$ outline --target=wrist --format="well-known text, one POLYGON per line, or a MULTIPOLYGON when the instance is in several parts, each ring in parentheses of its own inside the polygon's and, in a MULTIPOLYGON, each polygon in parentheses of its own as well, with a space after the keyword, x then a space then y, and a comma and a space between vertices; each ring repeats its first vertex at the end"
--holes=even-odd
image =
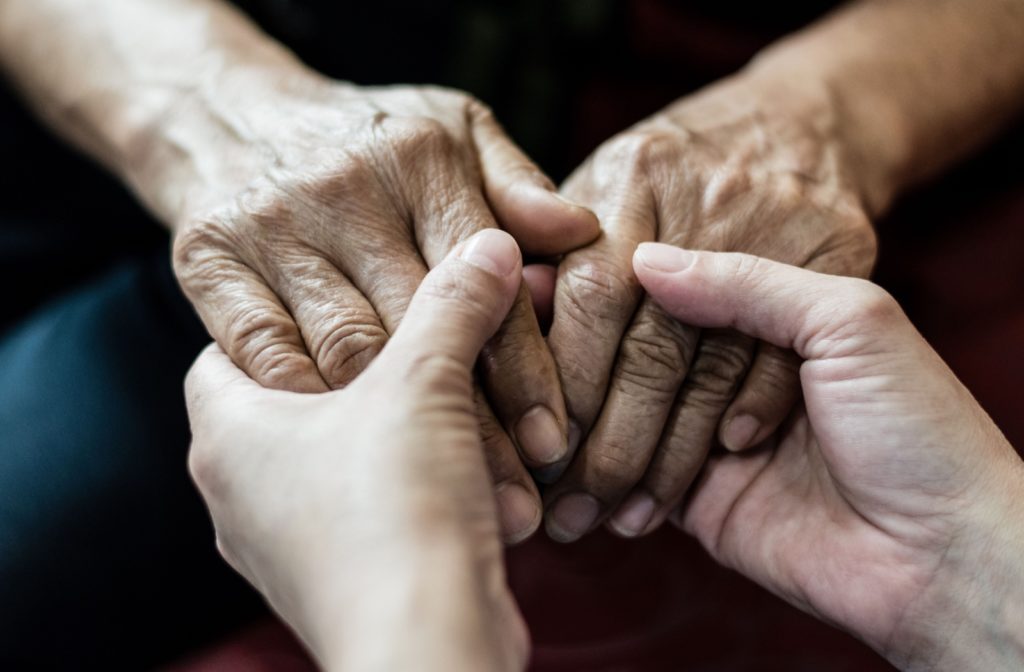
POLYGON ((813 120, 819 133, 831 139, 836 147, 835 160, 840 164, 847 183, 857 195, 869 217, 873 219, 884 213, 895 197, 902 179, 900 169, 907 151, 903 130, 886 99, 851 95, 846 86, 847 82, 842 75, 834 76, 830 70, 816 65, 819 61, 813 54, 786 47, 777 50, 769 49, 754 59, 743 72, 743 76, 778 98, 793 98, 787 104, 791 109, 804 110, 804 118, 813 120))
POLYGON ((1024 583, 1022 579, 1021 559, 1024 555, 1024 464, 1014 455, 1010 466, 986 484, 985 497, 975 506, 966 507, 960 527, 962 534, 945 549, 930 587, 906 611, 903 622, 882 650, 895 665, 905 670, 994 671, 1024 669, 1024 583))
POLYGON ((275 150, 267 127, 286 117, 287 113, 274 114, 269 106, 284 105, 287 96, 298 96, 300 91, 326 87, 327 81, 292 58, 268 58, 257 61, 236 62, 196 77, 194 83, 131 125, 121 144, 119 174, 164 224, 174 229, 211 199, 216 203, 217 195, 238 193, 250 180, 259 175, 275 150))
POLYGON ((434 538, 427 546, 413 541, 415 548, 392 548, 341 567, 335 562, 322 575, 324 581, 312 581, 304 594, 301 619, 296 626, 325 670, 373 669, 472 670, 511 670, 520 668, 525 660, 521 638, 509 622, 511 602, 500 563, 481 564, 479 550, 460 540, 434 538))
POLYGON ((830 90, 816 81, 771 68, 764 69, 751 67, 678 101, 661 114, 697 135, 709 138, 725 137, 733 146, 739 137, 744 145, 739 151, 756 156, 761 169, 769 173, 789 173, 809 183, 826 186, 838 203, 854 204, 870 218, 878 212, 878 202, 884 198, 877 193, 874 184, 878 181, 861 160, 836 98, 830 90))
POLYGON ((798 36, 762 51, 741 74, 777 97, 793 96, 797 106, 803 104, 815 115, 821 128, 836 140, 839 151, 837 157, 869 216, 873 219, 884 213, 907 182, 906 167, 910 161, 911 135, 884 84, 864 83, 857 73, 845 71, 841 63, 833 64, 828 55, 829 47, 798 36))

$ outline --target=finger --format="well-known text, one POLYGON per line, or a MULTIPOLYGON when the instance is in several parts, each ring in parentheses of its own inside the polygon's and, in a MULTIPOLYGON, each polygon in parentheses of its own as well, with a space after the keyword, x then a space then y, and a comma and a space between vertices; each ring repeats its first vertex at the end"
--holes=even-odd
POLYGON ((354 380, 380 352, 387 341, 388 336, 374 308, 363 295, 338 269, 333 263, 311 251, 296 261, 280 261, 262 270, 264 276, 270 279, 274 290, 294 317, 306 346, 322 377, 331 388, 341 388, 354 380))
MULTIPOLYGON (((424 278, 411 302, 401 308, 400 325, 372 368, 393 377, 396 370, 409 370, 412 366, 450 374, 455 366, 455 374, 468 389, 471 370, 483 345, 499 327, 508 312, 518 290, 521 273, 521 257, 517 246, 507 234, 495 229, 480 232, 461 245, 424 278), (444 365, 435 368, 423 365, 433 358, 440 358, 444 365)), ((483 447, 493 481, 503 539, 508 543, 516 543, 532 534, 540 520, 540 499, 533 482, 483 396, 476 393, 476 405, 483 447)), ((405 303, 392 292, 392 308, 405 303)), ((402 277, 415 278, 415 271, 411 270, 402 277)))
POLYGON ((715 433, 724 409, 733 398, 752 359, 754 340, 731 330, 706 330, 701 333, 701 339, 686 379, 681 388, 656 450, 640 483, 610 520, 610 527, 622 536, 633 537, 653 531, 670 511, 683 497, 702 467, 715 439, 715 433))
POLYGON ((180 251, 174 263, 183 289, 210 333, 230 358, 254 380, 265 387, 300 392, 320 392, 328 389, 314 362, 310 357, 298 328, 278 297, 252 268, 232 257, 205 258, 197 261, 182 257, 180 251))
MULTIPOLYGON (((568 422, 554 361, 536 320, 527 289, 523 286, 507 318, 484 351, 480 363, 481 379, 491 405, 499 419, 515 441, 524 460, 537 467, 564 459, 568 451, 568 422)), ((430 266, 437 263, 449 247, 480 230, 495 227, 494 219, 479 189, 472 186, 467 175, 454 174, 450 180, 456 185, 467 185, 460 190, 439 191, 432 197, 421 201, 415 213, 417 235, 424 258, 430 266)))
POLYGON ((417 361, 432 357, 449 359, 464 367, 468 377, 485 342, 493 335, 507 315, 520 286, 521 258, 517 245, 509 235, 496 229, 489 229, 475 234, 428 274, 414 296, 402 322, 382 356, 385 369, 397 359, 417 361))
POLYGON ((757 445, 777 430, 789 414, 800 396, 799 359, 794 352, 765 343, 760 343, 754 361, 738 393, 723 415, 718 431, 719 441, 727 450, 738 451, 757 445))
MULTIPOLYGON (((654 236, 653 210, 643 201, 626 205, 606 207, 600 212, 606 232, 592 245, 568 255, 559 268, 555 294, 553 319, 548 341, 557 364, 570 421, 570 455, 575 449, 577 440, 588 433, 596 420, 605 398, 619 346, 639 302, 641 291, 631 268, 630 260, 637 244, 654 236)), ((555 471, 542 477, 552 481, 559 474, 555 471)))
MULTIPOLYGON (((739 253, 698 252, 657 244, 642 246, 635 255, 634 266, 638 277, 652 297, 672 315, 685 323, 709 327, 731 327, 782 348, 793 348, 804 360, 841 355, 845 347, 867 347, 863 320, 887 321, 902 313, 894 300, 882 290, 868 281, 822 274, 739 253)), ((887 334, 873 334, 876 347, 883 347, 887 334)))
POLYGON ((643 475, 661 435, 680 386, 683 382, 697 339, 698 331, 684 327, 652 302, 645 300, 622 340, 608 392, 599 418, 587 437, 579 455, 562 478, 546 494, 546 500, 552 503, 546 522, 549 535, 559 541, 571 541, 583 535, 615 508, 643 475), (587 496, 596 501, 597 506, 581 507, 579 501, 587 496), (587 511, 597 515, 590 521, 578 514, 587 511))
POLYGON ((557 269, 553 266, 545 264, 530 264, 523 267, 523 279, 530 292, 531 302, 535 311, 542 333, 547 333, 552 321, 554 293, 557 274, 557 269))
POLYGON ((185 379, 185 396, 190 423, 195 427, 222 416, 223 403, 235 404, 241 395, 256 394, 266 391, 239 369, 217 344, 211 344, 202 351, 189 370, 185 379))
POLYGON ((562 254, 591 242, 601 233, 596 215, 585 207, 575 204, 558 194, 555 186, 537 167, 507 136, 488 108, 476 103, 469 111, 473 141, 477 148, 487 199, 503 228, 511 233, 526 253, 540 255, 562 254))
POLYGON ((542 511, 541 500, 535 484, 516 452, 515 447, 501 426, 482 392, 477 387, 476 404, 481 440, 491 476, 495 484, 495 495, 503 541, 507 544, 516 544, 531 536, 540 524, 542 511))

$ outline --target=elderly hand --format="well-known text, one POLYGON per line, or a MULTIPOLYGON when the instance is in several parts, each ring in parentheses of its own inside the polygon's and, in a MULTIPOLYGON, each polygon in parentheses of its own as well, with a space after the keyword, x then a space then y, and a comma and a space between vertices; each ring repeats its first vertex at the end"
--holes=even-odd
POLYGON ((655 240, 697 249, 749 252, 830 273, 867 276, 875 260, 875 238, 844 156, 838 114, 824 95, 742 75, 682 101, 605 143, 564 183, 562 194, 595 210, 604 235, 589 246, 569 254, 559 266, 549 343, 559 370, 570 419, 570 448, 579 450, 560 478, 561 466, 546 471, 545 480, 557 480, 546 494, 548 533, 558 541, 572 541, 609 517, 612 530, 631 537, 654 530, 683 496, 716 439, 735 451, 756 444, 778 428, 798 396, 795 359, 785 350, 727 330, 702 330, 671 319, 653 302, 643 297, 630 265, 636 244, 655 240))
POLYGON ((473 237, 426 277, 412 301, 401 327, 364 374, 344 390, 316 395, 267 390, 250 379, 215 346, 198 359, 186 383, 194 437, 189 466, 214 519, 219 547, 227 560, 265 595, 272 606, 297 630, 326 669, 512 670, 524 667, 528 645, 525 629, 505 583, 495 507, 481 446, 473 398, 472 369, 483 344, 498 329, 520 287, 521 265, 516 244, 504 233, 489 230, 473 237))
MULTIPOLYGON (((180 283, 213 337, 232 360, 260 384, 278 389, 311 392, 340 388, 351 382, 374 358, 401 321, 409 301, 425 274, 456 244, 478 230, 500 225, 515 236, 525 251, 547 255, 566 251, 599 235, 594 214, 559 197, 549 182, 504 134, 487 109, 462 93, 426 87, 362 88, 330 81, 296 67, 269 69, 224 78, 217 90, 183 100, 174 114, 163 121, 158 134, 174 139, 170 149, 152 142, 138 171, 150 187, 141 190, 165 218, 176 223, 174 261, 180 283)), ((539 330, 524 287, 503 327, 483 354, 481 372, 487 401, 480 399, 483 432, 493 474, 501 489, 505 537, 513 542, 532 532, 540 521, 539 495, 516 449, 528 466, 542 466, 564 458, 567 452, 567 417, 553 359, 539 330)))
POLYGON ((804 401, 777 434, 757 450, 713 456, 678 520, 721 562, 740 571, 797 606, 853 632, 902 668, 918 670, 1017 670, 1024 664, 1024 584, 1020 564, 1024 543, 1024 464, 981 408, 908 321, 890 295, 866 281, 826 276, 741 254, 695 253, 664 245, 644 245, 635 255, 635 272, 650 298, 677 320, 704 328, 731 328, 780 348, 793 348, 805 360, 799 369, 804 401))

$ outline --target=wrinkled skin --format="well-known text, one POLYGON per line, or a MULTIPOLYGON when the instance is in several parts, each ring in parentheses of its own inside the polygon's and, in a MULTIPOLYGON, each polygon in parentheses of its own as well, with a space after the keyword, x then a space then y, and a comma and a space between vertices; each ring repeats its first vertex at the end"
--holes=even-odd
POLYGON ((425 278, 395 336, 364 374, 345 389, 314 395, 264 389, 242 373, 215 345, 206 350, 189 373, 187 393, 193 438, 189 467, 212 516, 221 552, 231 565, 246 577, 306 642, 326 669, 522 670, 529 648, 525 628, 505 581, 495 502, 484 461, 473 398, 472 369, 482 347, 508 312, 520 285, 520 255, 509 235, 488 230, 461 246, 425 278))
POLYGON ((610 529, 628 537, 653 531, 680 500, 717 441, 736 451, 757 444, 779 427, 798 397, 797 362, 790 352, 725 329, 702 330, 677 322, 644 296, 631 268, 631 255, 641 241, 659 241, 692 249, 741 251, 829 273, 867 277, 877 255, 874 234, 849 173, 828 100, 781 93, 740 78, 724 82, 684 100, 604 143, 562 186, 563 195, 592 209, 601 221, 603 235, 592 244, 567 255, 559 267, 549 342, 561 378, 570 420, 570 446, 578 450, 559 479, 559 467, 545 474, 555 484, 546 492, 548 533, 560 541, 571 541, 611 516, 610 529))
MULTIPOLYGON (((211 121, 222 129, 215 151, 183 141, 178 151, 192 156, 189 175, 176 175, 179 193, 162 201, 182 204, 169 218, 177 221, 174 260, 179 281, 215 340, 233 361, 260 384, 285 391, 319 392, 347 386, 380 351, 401 320, 411 297, 425 275, 454 245, 476 231, 499 225, 514 234, 525 251, 544 255, 561 253, 598 235, 593 214, 560 198, 547 178, 510 142, 484 106, 461 93, 433 88, 361 88, 289 73, 284 83, 254 84, 227 109, 208 100, 180 116, 211 121), (239 98, 254 101, 251 105, 237 105, 239 98)), ((483 355, 480 370, 484 394, 478 395, 482 431, 496 487, 516 485, 530 494, 538 514, 509 512, 502 520, 533 521, 532 526, 504 530, 510 542, 532 533, 539 515, 539 498, 525 465, 540 466, 565 457, 567 420, 556 370, 523 287, 508 319, 483 355)))

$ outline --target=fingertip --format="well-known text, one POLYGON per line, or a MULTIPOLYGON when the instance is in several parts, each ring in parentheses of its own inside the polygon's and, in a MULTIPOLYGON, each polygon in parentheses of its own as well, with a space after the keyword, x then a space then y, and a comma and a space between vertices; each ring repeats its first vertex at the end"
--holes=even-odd
POLYGON ((540 256, 551 256, 565 254, 591 243, 599 237, 601 232, 599 219, 592 210, 568 199, 557 192, 534 183, 521 183, 509 190, 502 207, 497 214, 505 229, 512 233, 518 242, 527 253, 540 256))
POLYGON ((763 424, 754 416, 748 413, 740 413, 724 421, 719 430, 719 440, 723 447, 730 452, 740 452, 749 448, 757 443, 762 430, 763 424))
POLYGON ((503 279, 519 271, 522 264, 522 258, 520 250, 514 239, 507 233, 498 229, 485 229, 478 232, 465 241, 463 245, 458 248, 458 258, 491 274, 503 279))
POLYGON ((644 242, 639 245, 633 255, 633 262, 634 270, 643 283, 642 275, 662 275, 679 273, 687 270, 695 264, 698 255, 694 252, 672 245, 662 243, 644 242))

